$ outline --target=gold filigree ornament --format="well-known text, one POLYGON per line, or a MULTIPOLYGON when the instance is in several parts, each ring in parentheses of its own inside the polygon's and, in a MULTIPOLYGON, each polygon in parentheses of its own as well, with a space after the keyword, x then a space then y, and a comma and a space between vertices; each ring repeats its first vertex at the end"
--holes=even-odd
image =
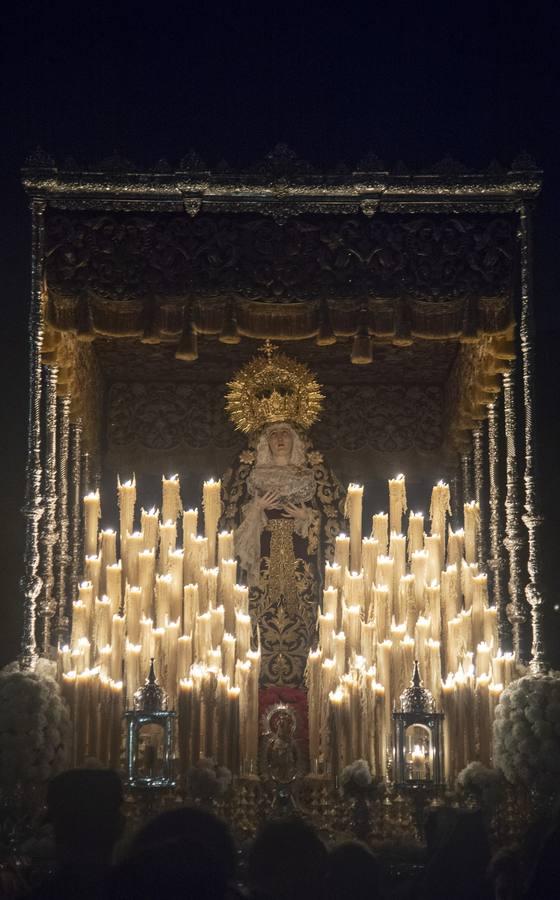
POLYGON ((265 425, 274 422, 289 422, 307 429, 318 419, 324 397, 320 390, 320 386, 306 366, 281 353, 275 352, 278 348, 268 340, 260 350, 263 355, 254 358, 237 373, 233 381, 229 382, 226 397, 226 407, 236 429, 246 433, 255 432, 265 425))

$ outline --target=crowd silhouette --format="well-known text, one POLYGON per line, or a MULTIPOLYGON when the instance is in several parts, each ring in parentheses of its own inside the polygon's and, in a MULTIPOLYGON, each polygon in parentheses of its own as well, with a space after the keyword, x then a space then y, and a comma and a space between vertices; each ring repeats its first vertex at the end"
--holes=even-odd
POLYGON ((47 798, 47 815, 54 836, 56 867, 45 879, 34 885, 5 860, 0 859, 0 898, 107 900, 232 900, 378 900, 480 900, 551 900, 559 894, 560 856, 560 805, 527 829, 525 841, 517 847, 502 849, 492 857, 484 816, 480 812, 443 806, 431 809, 426 821, 427 852, 424 865, 409 878, 395 878, 381 852, 377 857, 366 845, 357 841, 337 842, 329 849, 313 827, 297 815, 267 820, 246 853, 239 853, 227 824, 205 808, 181 806, 154 816, 133 835, 125 835, 124 798, 120 776, 109 770, 82 769, 65 772, 50 782, 47 798))

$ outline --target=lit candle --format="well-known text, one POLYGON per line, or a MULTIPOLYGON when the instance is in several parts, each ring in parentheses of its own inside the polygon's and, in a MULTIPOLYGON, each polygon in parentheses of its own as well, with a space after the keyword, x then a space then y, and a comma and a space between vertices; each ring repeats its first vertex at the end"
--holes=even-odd
POLYGON ((405 480, 405 475, 399 474, 393 479, 389 479, 388 485, 389 489, 389 503, 390 501, 389 514, 390 532, 400 533, 402 526, 402 518, 407 508, 407 504, 405 480))
POLYGON ((131 534, 127 534, 123 557, 123 561, 125 580, 132 585, 138 585, 139 579, 139 554, 143 547, 143 536, 141 532, 134 532, 131 534))
POLYGON ((157 548, 159 527, 159 512, 156 508, 152 507, 148 512, 142 508, 141 513, 141 530, 143 537, 143 550, 156 552, 157 548))
POLYGON ((199 605, 202 611, 206 611, 216 606, 217 600, 217 593, 219 569, 217 567, 211 568, 202 567, 200 570, 199 585, 199 605))
POLYGON ((444 623, 458 614, 460 608, 457 604, 458 593, 457 588, 458 577, 456 564, 449 564, 445 570, 441 572, 441 597, 442 611, 444 623))
POLYGON ((77 600, 72 603, 72 619, 71 642, 72 647, 76 647, 79 639, 88 635, 88 629, 87 608, 85 603, 81 600, 77 600))
POLYGON ((488 604, 488 590, 487 583, 488 579, 486 573, 482 573, 472 576, 472 603, 471 601, 472 617, 473 641, 475 646, 484 638, 484 609, 488 604))
POLYGON ((208 560, 208 542, 207 538, 200 536, 194 536, 190 538, 187 550, 187 558, 186 570, 189 574, 189 582, 193 583, 198 582, 201 568, 207 566, 208 560))
POLYGON ((116 533, 113 529, 109 528, 101 531, 100 536, 100 553, 102 561, 103 572, 107 565, 111 565, 115 564, 117 560, 116 549, 116 533))
POLYGON ((441 548, 440 569, 442 568, 445 557, 445 536, 447 532, 446 523, 446 515, 451 516, 450 495, 449 485, 440 480, 437 485, 433 487, 430 507, 431 533, 440 535, 441 541, 441 548))
POLYGON ((124 561, 124 551, 126 543, 126 536, 134 531, 134 516, 136 500, 136 486, 135 475, 131 480, 121 483, 119 475, 117 479, 118 501, 119 510, 121 549, 121 556, 124 561))
POLYGON ((424 593, 427 580, 428 554, 426 550, 419 550, 412 553, 411 562, 411 572, 415 577, 416 606, 419 612, 423 612, 425 608, 425 598, 424 593))
POLYGON ((476 548, 477 542, 477 536, 480 525, 480 511, 478 502, 473 501, 464 504, 464 537, 465 557, 467 563, 475 563, 477 558, 476 548))
POLYGON ((345 633, 341 631, 333 636, 332 642, 333 644, 333 654, 336 666, 336 672, 338 677, 340 677, 344 674, 346 667, 346 637, 345 633))
POLYGON ((168 573, 171 579, 169 596, 170 610, 170 618, 173 620, 181 619, 183 602, 183 549, 170 550, 168 557, 168 573))
POLYGON ((200 663, 205 663, 207 658, 207 654, 211 647, 211 616, 209 611, 201 614, 196 617, 195 639, 196 643, 196 660, 200 663))
POLYGON ((111 630, 111 619, 112 613, 111 602, 108 597, 104 596, 100 599, 96 598, 95 603, 95 643, 98 651, 109 643, 111 630))
POLYGON ((153 657, 162 675, 164 674, 163 671, 165 652, 164 648, 165 636, 166 632, 164 627, 159 628, 152 628, 152 641, 153 657))
POLYGON ((89 669, 91 665, 91 645, 89 640, 87 637, 83 637, 78 640, 77 644, 77 648, 81 656, 83 670, 89 669))
POLYGON ((419 616, 415 625, 414 632, 416 652, 416 657, 418 661, 421 676, 428 686, 427 642, 430 632, 430 620, 423 616, 419 616))
POLYGON ((236 612, 236 627, 237 653, 238 659, 242 661, 244 660, 247 652, 250 648, 251 636, 251 620, 250 616, 241 612, 236 612))
POLYGON ((347 635, 348 649, 349 654, 360 652, 361 616, 361 607, 357 605, 345 607, 343 614, 343 625, 344 633, 347 635))
POLYGON ((357 605, 363 609, 365 605, 365 596, 363 572, 353 572, 347 571, 345 578, 345 598, 348 605, 357 605))
POLYGON ((100 673, 100 676, 107 679, 110 678, 112 647, 108 644, 99 649, 98 657, 100 673))
POLYGON ((447 626, 447 635, 446 658, 447 672, 455 672, 458 667, 459 650, 461 643, 462 620, 460 616, 448 620, 447 626))
POLYGON ((437 705, 439 705, 441 695, 442 683, 441 678, 442 674, 441 667, 441 645, 439 641, 435 641, 430 638, 426 641, 428 673, 427 678, 428 687, 437 705))
POLYGON ((483 641, 477 645, 476 652, 476 676, 488 675, 490 668, 490 663, 491 653, 490 646, 483 641))
POLYGON ((439 582, 440 578, 442 554, 442 546, 441 539, 439 534, 425 535, 425 549, 428 555, 426 577, 427 583, 434 581, 439 582))
POLYGON ((149 671, 150 661, 153 656, 153 636, 152 638, 153 623, 151 618, 142 617, 140 621, 140 640, 141 648, 140 667, 143 678, 149 671))
POLYGON ((390 604, 390 589, 388 585, 380 585, 374 586, 373 593, 373 618, 376 623, 379 641, 383 641, 388 635, 390 620, 392 614, 390 604))
POLYGON ((230 560, 234 558, 234 532, 223 530, 218 535, 218 558, 217 560, 219 566, 222 560, 230 560))
POLYGON ((422 513, 415 513, 411 511, 409 515, 408 536, 408 544, 407 557, 410 562, 412 559, 412 553, 423 550, 424 542, 424 517, 422 513))
POLYGON ((85 563, 85 570, 86 580, 92 584, 92 598, 91 607, 93 610, 93 602, 94 598, 100 596, 100 584, 101 562, 101 557, 96 555, 91 556, 86 556, 85 563))
POLYGON ((219 566, 219 596, 225 612, 225 626, 228 631, 233 631, 235 622, 234 587, 237 576, 237 560, 230 558, 221 558, 219 566))
POLYGON ((210 566, 214 566, 216 562, 216 535, 218 522, 221 512, 221 480, 215 481, 212 477, 209 481, 205 481, 203 487, 204 532, 208 542, 208 558, 210 566))
POLYGON ((497 624, 497 608, 495 607, 487 607, 483 609, 484 623, 484 641, 496 650, 498 647, 497 624))
POLYGON ((401 576, 398 592, 398 619, 400 623, 406 623, 407 634, 413 635, 417 617, 415 587, 415 576, 411 574, 401 576))
POLYGON ((342 571, 339 564, 335 562, 331 565, 328 561, 325 566, 325 588, 340 588, 342 585, 342 571))
POLYGON ((126 627, 129 641, 134 644, 138 644, 140 640, 140 622, 141 614, 142 592, 139 587, 126 585, 125 592, 126 627))
POLYGON ((313 766, 319 758, 320 748, 321 679, 322 656, 321 650, 309 651, 307 666, 306 677, 307 683, 309 734, 309 751, 310 761, 313 766))
POLYGON ((182 678, 179 683, 178 696, 178 740, 179 762, 182 777, 185 778, 192 764, 191 743, 191 739, 193 727, 193 718, 194 714, 193 705, 193 680, 189 678, 182 678))
POLYGON ((210 611, 211 619, 211 625, 212 647, 218 647, 222 642, 224 634, 225 620, 225 614, 224 607, 221 605, 216 608, 212 608, 210 611))
POLYGON ((170 619, 170 599, 171 579, 171 575, 156 575, 155 581, 156 585, 156 600, 155 604, 156 622, 158 628, 164 627, 170 619))
POLYGON ((390 537, 389 556, 393 558, 394 562, 393 577, 393 596, 397 597, 401 578, 406 574, 406 539, 403 535, 392 532, 390 537))
POLYGON ((188 634, 189 635, 183 635, 178 638, 178 645, 177 649, 178 659, 177 665, 179 678, 184 678, 189 672, 193 661, 192 656, 192 635, 188 634))
POLYGON ((411 754, 412 770, 412 775, 414 780, 422 780, 425 778, 426 764, 425 753, 419 745, 415 745, 411 754))
POLYGON ((440 586, 437 582, 432 581, 431 585, 427 585, 425 589, 425 598, 426 602, 425 606, 426 614, 429 615, 431 622, 431 636, 433 640, 440 640, 441 626, 441 612, 440 605, 441 601, 440 592, 440 586))
POLYGON ((226 632, 223 637, 222 644, 223 672, 230 680, 230 684, 234 681, 236 650, 236 639, 234 635, 226 632))
POLYGON ((138 581, 141 591, 141 611, 144 616, 149 617, 152 615, 153 601, 155 578, 155 551, 152 549, 143 549, 138 556, 138 581))
POLYGON ((378 514, 374 514, 372 518, 372 537, 378 541, 378 553, 384 556, 387 552, 388 546, 388 528, 389 518, 386 513, 381 512, 378 514))
POLYGON ((177 696, 178 656, 178 646, 180 625, 179 621, 172 621, 167 625, 165 641, 166 645, 166 685, 168 696, 168 708, 174 709, 176 704, 177 696))
POLYGON ((362 516, 363 494, 363 486, 351 483, 348 487, 345 506, 345 516, 348 518, 350 526, 350 566, 352 570, 357 571, 361 569, 362 516))
POLYGON ((168 478, 162 477, 162 519, 165 523, 171 521, 175 523, 182 510, 182 504, 180 494, 180 484, 178 475, 176 474, 168 478))
POLYGON ((471 607, 472 601, 472 597, 474 588, 473 583, 473 579, 478 573, 478 563, 473 563, 469 564, 464 561, 462 563, 461 577, 462 581, 462 591, 464 598, 464 606, 467 610, 471 607))
POLYGON ((349 568, 350 546, 350 538, 344 533, 340 533, 335 540, 335 554, 334 561, 340 566, 343 578, 345 571, 349 568))
POLYGON ((394 595, 394 560, 390 557, 382 555, 378 557, 377 572, 377 586, 387 585, 388 591, 388 614, 389 620, 395 611, 396 599, 394 595))
POLYGON ((368 668, 374 665, 376 660, 377 636, 377 631, 376 624, 373 620, 369 622, 361 621, 361 634, 360 639, 361 645, 360 649, 365 661, 365 664, 368 668))
POLYGON ((86 621, 87 633, 89 634, 91 629, 94 611, 94 587, 91 581, 82 581, 78 587, 78 599, 86 606, 86 621))
POLYGON ((197 536, 198 526, 198 509, 194 508, 183 511, 183 548, 186 556, 187 555, 188 543, 189 538, 197 536))
POLYGON ((158 567, 161 574, 167 574, 168 568, 168 559, 170 551, 176 547, 176 523, 171 521, 167 521, 159 524, 160 547, 159 548, 159 563, 158 567))
POLYGON ((323 589, 323 613, 332 617, 334 624, 335 629, 338 623, 338 589, 331 587, 323 589))
POLYGON ((334 616, 330 613, 318 614, 319 638, 319 644, 324 656, 330 656, 332 652, 332 641, 335 624, 334 616))
POLYGON ((364 581, 366 605, 365 610, 366 617, 369 617, 369 609, 371 604, 373 585, 376 580, 376 573, 379 544, 376 538, 367 537, 362 540, 362 564, 364 575, 364 581))
POLYGON ((126 699, 128 709, 133 708, 134 695, 140 685, 140 673, 139 668, 141 649, 141 645, 136 645, 127 641, 125 652, 125 667, 126 699))
POLYGON ((444 716, 443 724, 444 738, 443 744, 444 752, 444 771, 446 780, 450 785, 453 784, 457 771, 455 764, 455 759, 456 755, 455 751, 458 744, 456 726, 456 692, 455 681, 453 675, 449 674, 446 681, 442 685, 441 699, 444 716))
POLYGON ((448 563, 457 565, 458 572, 460 570, 464 552, 464 530, 460 529, 453 531, 450 525, 448 529, 447 558, 448 563))
POLYGON ((106 592, 111 602, 112 615, 118 614, 122 605, 122 563, 120 560, 115 564, 106 567, 106 592))
POLYGON ((183 628, 186 633, 192 633, 196 618, 199 612, 198 593, 198 584, 188 584, 184 586, 183 599, 183 628))
POLYGON ((242 612, 247 616, 249 609, 249 588, 243 585, 235 584, 233 590, 234 606, 237 612, 242 612))
POLYGON ((83 500, 84 508, 84 547, 86 556, 92 556, 97 554, 98 530, 98 522, 101 515, 100 500, 99 491, 97 490, 86 495, 83 500))
POLYGON ((69 645, 65 645, 57 648, 57 680, 61 683, 62 675, 71 671, 71 650, 69 645))
POLYGON ((122 666, 124 651, 125 621, 124 616, 117 615, 113 615, 112 621, 111 644, 112 649, 111 660, 111 678, 115 681, 120 681, 122 674, 122 666))

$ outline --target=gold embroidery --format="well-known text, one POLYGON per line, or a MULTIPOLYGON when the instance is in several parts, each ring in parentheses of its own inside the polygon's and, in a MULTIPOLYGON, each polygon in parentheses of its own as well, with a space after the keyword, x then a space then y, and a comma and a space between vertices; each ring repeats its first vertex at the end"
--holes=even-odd
POLYGON ((297 589, 295 569, 295 557, 293 545, 293 537, 294 523, 292 519, 282 519, 272 519, 267 526, 271 532, 269 581, 269 601, 271 605, 283 600, 287 611, 290 616, 295 615, 297 608, 297 589))

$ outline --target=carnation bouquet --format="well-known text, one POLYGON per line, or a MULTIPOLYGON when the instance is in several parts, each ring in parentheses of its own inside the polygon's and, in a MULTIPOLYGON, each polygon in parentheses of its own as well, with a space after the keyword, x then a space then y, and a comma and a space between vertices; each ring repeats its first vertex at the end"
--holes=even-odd
POLYGON ((504 795, 505 789, 504 776, 500 770, 490 768, 477 761, 468 764, 458 775, 456 784, 460 791, 474 798, 484 811, 492 812, 504 795))
POLYGON ((232 774, 228 768, 216 765, 212 758, 201 758, 196 764, 190 768, 187 774, 187 784, 189 792, 194 799, 205 802, 217 799, 225 794, 229 788, 232 780, 232 774))
POLYGON ((363 759, 358 759, 344 768, 340 774, 339 785, 342 796, 346 798, 362 798, 373 797, 377 792, 382 782, 373 778, 368 762, 363 759))
POLYGON ((523 784, 530 790, 542 795, 557 792, 560 788, 560 673, 552 672, 548 674, 527 675, 510 684, 503 692, 496 710, 493 729, 494 761, 511 783, 523 784))

